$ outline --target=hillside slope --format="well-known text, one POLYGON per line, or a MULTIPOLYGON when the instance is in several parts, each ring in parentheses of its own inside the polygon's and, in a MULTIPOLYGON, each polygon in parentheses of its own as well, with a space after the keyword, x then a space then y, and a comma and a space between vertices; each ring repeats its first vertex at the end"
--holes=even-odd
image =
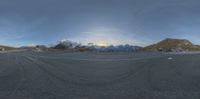
POLYGON ((190 42, 189 40, 183 39, 176 39, 168 38, 166 39, 165 39, 157 43, 143 48, 142 50, 147 51, 162 51, 169 52, 173 51, 171 52, 184 51, 200 51, 200 47, 199 45, 195 45, 190 42))
POLYGON ((2 45, 0 45, 0 51, 6 50, 5 51, 9 50, 13 50, 18 49, 13 47, 2 45))

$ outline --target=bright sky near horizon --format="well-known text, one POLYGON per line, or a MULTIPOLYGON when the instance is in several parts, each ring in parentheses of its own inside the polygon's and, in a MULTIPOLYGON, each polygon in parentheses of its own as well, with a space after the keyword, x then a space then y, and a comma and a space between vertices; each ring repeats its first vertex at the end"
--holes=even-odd
POLYGON ((37 44, 50 44, 55 43, 63 39, 67 39, 85 44, 90 42, 95 43, 114 44, 112 45, 124 44, 129 43, 127 44, 139 45, 144 46, 156 42, 165 38, 182 38, 187 39, 191 41, 196 44, 200 44, 200 17, 200 0, 0 0, 0 44, 7 45, 15 46, 19 46, 37 44))

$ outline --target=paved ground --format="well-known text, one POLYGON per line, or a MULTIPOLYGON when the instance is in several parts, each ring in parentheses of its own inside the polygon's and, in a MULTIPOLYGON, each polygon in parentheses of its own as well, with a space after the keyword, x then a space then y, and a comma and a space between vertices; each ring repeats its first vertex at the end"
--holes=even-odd
POLYGON ((59 52, 55 53, 49 52, 37 52, 25 51, 23 52, 1 53, 0 56, 0 99, 200 99, 200 54, 183 55, 150 53, 67 53, 59 52))

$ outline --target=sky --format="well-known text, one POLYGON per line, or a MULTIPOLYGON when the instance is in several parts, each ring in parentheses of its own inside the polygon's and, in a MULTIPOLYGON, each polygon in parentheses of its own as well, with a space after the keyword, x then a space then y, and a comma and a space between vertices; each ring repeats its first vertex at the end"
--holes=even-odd
POLYGON ((154 43, 165 38, 176 38, 187 39, 191 41, 195 44, 200 44, 200 1, 198 0, 0 0, 0 45, 20 46, 42 44, 53 44, 61 40, 65 39, 77 42, 84 44, 90 43, 106 43, 115 45, 122 44, 128 44, 144 46, 154 43))

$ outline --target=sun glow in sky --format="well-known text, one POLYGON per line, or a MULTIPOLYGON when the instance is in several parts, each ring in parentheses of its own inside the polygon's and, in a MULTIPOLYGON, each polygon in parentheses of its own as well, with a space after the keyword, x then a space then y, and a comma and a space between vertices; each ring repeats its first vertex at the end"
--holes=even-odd
POLYGON ((99 46, 110 46, 112 44, 101 42, 100 42, 95 45, 99 46))
MULTIPOLYGON (((126 33, 127 32, 120 29, 115 28, 107 26, 108 27, 98 26, 96 27, 90 27, 90 29, 85 30, 85 32, 78 33, 80 34, 73 37, 69 38, 69 40, 76 41, 77 41, 83 44, 94 43, 95 45, 102 46, 116 45, 123 44, 127 44, 140 45, 144 45, 144 43, 139 40, 132 34, 128 36, 126 36, 130 33, 126 33), (125 36, 124 32, 125 33, 127 34, 125 36)), ((68 39, 67 37, 66 39, 68 39)))

